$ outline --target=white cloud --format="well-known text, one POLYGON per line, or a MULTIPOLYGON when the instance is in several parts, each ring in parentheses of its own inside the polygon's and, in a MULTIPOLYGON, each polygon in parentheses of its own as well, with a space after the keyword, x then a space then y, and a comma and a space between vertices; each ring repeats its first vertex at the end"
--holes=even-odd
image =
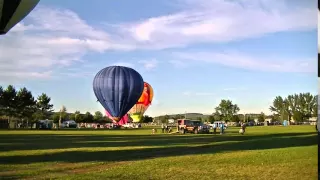
POLYGON ((168 63, 172 64, 174 67, 179 68, 184 68, 188 67, 188 63, 186 63, 182 60, 169 60, 168 63))
POLYGON ((83 63, 82 57, 89 52, 102 52, 108 49, 119 48, 120 46, 111 42, 107 33, 101 30, 94 28, 88 24, 72 11, 60 9, 53 9, 41 6, 37 6, 27 17, 23 22, 17 25, 5 36, 1 36, 0 47, 0 81, 5 82, 10 82, 14 80, 28 79, 49 78, 54 75, 56 70, 62 67, 67 67, 77 63, 83 63))
POLYGON ((316 15, 313 6, 308 8, 304 7, 296 6, 291 1, 279 0, 271 0, 267 1, 263 0, 248 1, 246 0, 238 1, 216 0, 183 0, 179 1, 182 10, 176 13, 158 17, 154 17, 137 22, 130 23, 122 25, 122 28, 129 33, 138 44, 145 48, 165 48, 183 46, 187 44, 203 42, 225 42, 239 40, 247 38, 258 37, 270 33, 289 31, 305 30, 316 29, 317 23, 314 18, 316 15))
POLYGON ((178 58, 183 59, 185 63, 189 63, 193 61, 198 62, 204 62, 208 63, 219 64, 232 67, 247 69, 262 71, 287 72, 295 72, 312 73, 316 72, 316 62, 312 59, 294 59, 292 58, 288 59, 276 57, 261 57, 263 56, 256 57, 236 52, 195 52, 189 53, 182 52, 173 53, 174 58, 178 58))
MULTIPOLYGON (((15 79, 48 78, 55 74, 57 69, 85 62, 82 57, 91 52, 100 53, 110 50, 120 50, 125 51, 137 49, 159 49, 179 47, 184 47, 191 44, 205 42, 225 42, 260 36, 270 33, 288 31, 316 29, 316 23, 314 19, 316 13, 313 8, 307 8, 298 6, 293 9, 282 0, 239 1, 207 0, 178 0, 181 10, 175 13, 127 23, 119 23, 108 26, 108 31, 94 27, 70 10, 37 6, 27 17, 23 22, 17 25, 6 35, 0 37, 0 81, 10 81, 15 79)), ((155 68, 158 64, 158 60, 140 61, 149 70, 155 68)), ((170 61, 176 66, 185 67, 180 58, 170 61)), ((254 66, 258 64, 251 61, 239 63, 247 66, 254 66)), ((277 69, 276 65, 267 67, 277 69)), ((306 70, 313 65, 307 65, 306 70)))
POLYGON ((156 68, 159 62, 155 59, 150 59, 152 60, 142 60, 137 63, 139 63, 143 64, 144 68, 147 70, 151 70, 156 68))
POLYGON ((123 62, 118 62, 110 64, 113 66, 123 66, 133 68, 135 68, 135 65, 133 63, 123 62))
POLYGON ((248 89, 241 87, 237 87, 239 88, 225 88, 222 90, 227 91, 241 91, 246 90, 248 89))
POLYGON ((194 92, 186 91, 182 93, 184 96, 211 96, 215 95, 215 93, 205 92, 194 92))
MULTIPOLYGON (((142 64, 142 67, 147 70, 152 70, 156 68, 159 62, 155 59, 150 59, 152 60, 142 60, 136 61, 136 63, 121 61, 114 63, 113 63, 109 65, 122 66, 130 67, 136 69, 141 66, 138 65, 141 64, 142 64)), ((132 61, 134 60, 129 60, 132 61)))
POLYGON ((186 96, 190 96, 191 94, 191 92, 187 91, 183 92, 182 94, 186 96))
POLYGON ((214 93, 204 92, 198 92, 194 94, 197 96, 209 96, 216 95, 214 93))

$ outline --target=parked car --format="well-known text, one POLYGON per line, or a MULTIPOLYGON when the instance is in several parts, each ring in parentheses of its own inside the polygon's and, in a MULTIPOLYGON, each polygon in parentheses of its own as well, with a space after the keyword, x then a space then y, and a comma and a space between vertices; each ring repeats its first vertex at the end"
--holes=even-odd
POLYGON ((39 120, 36 124, 36 128, 39 129, 52 129, 53 125, 53 120, 39 120))
POLYGON ((220 129, 220 126, 223 122, 224 126, 224 129, 228 129, 226 128, 228 127, 224 121, 215 121, 215 122, 211 124, 208 124, 211 130, 212 129, 213 129, 214 124, 216 125, 217 129, 220 129))
POLYGON ((73 120, 68 120, 61 123, 61 128, 77 128, 77 123, 73 120))
POLYGON ((187 132, 196 134, 201 133, 209 133, 209 131, 210 127, 204 124, 199 120, 181 119, 179 119, 178 122, 178 126, 179 132, 183 134, 187 133, 187 132))

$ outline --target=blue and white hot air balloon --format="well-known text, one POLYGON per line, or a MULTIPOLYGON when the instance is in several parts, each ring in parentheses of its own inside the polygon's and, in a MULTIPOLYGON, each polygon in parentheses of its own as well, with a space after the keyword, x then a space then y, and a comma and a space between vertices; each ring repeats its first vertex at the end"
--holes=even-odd
POLYGON ((111 116, 110 118, 115 121, 118 121, 133 107, 140 97, 143 91, 144 87, 144 82, 142 76, 138 72, 133 69, 128 67, 118 66, 111 66, 103 69, 98 72, 94 78, 93 83, 93 88, 95 95, 100 103, 104 108, 111 116))

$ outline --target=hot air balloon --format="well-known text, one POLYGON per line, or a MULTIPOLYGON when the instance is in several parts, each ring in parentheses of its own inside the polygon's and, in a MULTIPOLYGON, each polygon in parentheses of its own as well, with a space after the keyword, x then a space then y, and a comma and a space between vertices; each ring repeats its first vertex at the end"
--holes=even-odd
POLYGON ((28 15, 35 7, 39 2, 41 0, 0 0, 0 35, 4 35, 5 34, 13 27, 28 15))
MULTIPOLYGON (((126 114, 117 122, 113 120, 113 123, 117 124, 121 126, 124 124, 128 123, 128 114, 126 114)), ((112 117, 108 111, 105 111, 107 117, 111 119, 111 117, 112 117)))
POLYGON ((150 84, 149 84, 146 82, 144 82, 144 88, 143 92, 141 96, 134 106, 130 109, 128 113, 134 122, 140 122, 142 118, 143 115, 150 105, 153 99, 153 94, 154 96, 153 89, 150 84))
POLYGON ((93 83, 93 90, 98 100, 107 112, 111 115, 111 119, 118 122, 132 107, 136 103, 140 97, 143 91, 144 85, 143 79, 138 72, 131 68, 120 66, 111 66, 103 69, 98 72, 94 78, 93 83))

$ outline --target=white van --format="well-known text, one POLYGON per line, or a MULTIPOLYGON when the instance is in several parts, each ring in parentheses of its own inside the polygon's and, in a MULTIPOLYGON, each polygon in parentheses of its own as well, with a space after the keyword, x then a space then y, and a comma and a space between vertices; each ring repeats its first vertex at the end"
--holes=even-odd
POLYGON ((224 129, 227 129, 227 126, 225 122, 223 121, 216 121, 212 124, 208 124, 212 130, 213 127, 215 123, 216 126, 218 130, 219 128, 220 130, 220 126, 223 122, 224 126, 224 129))

